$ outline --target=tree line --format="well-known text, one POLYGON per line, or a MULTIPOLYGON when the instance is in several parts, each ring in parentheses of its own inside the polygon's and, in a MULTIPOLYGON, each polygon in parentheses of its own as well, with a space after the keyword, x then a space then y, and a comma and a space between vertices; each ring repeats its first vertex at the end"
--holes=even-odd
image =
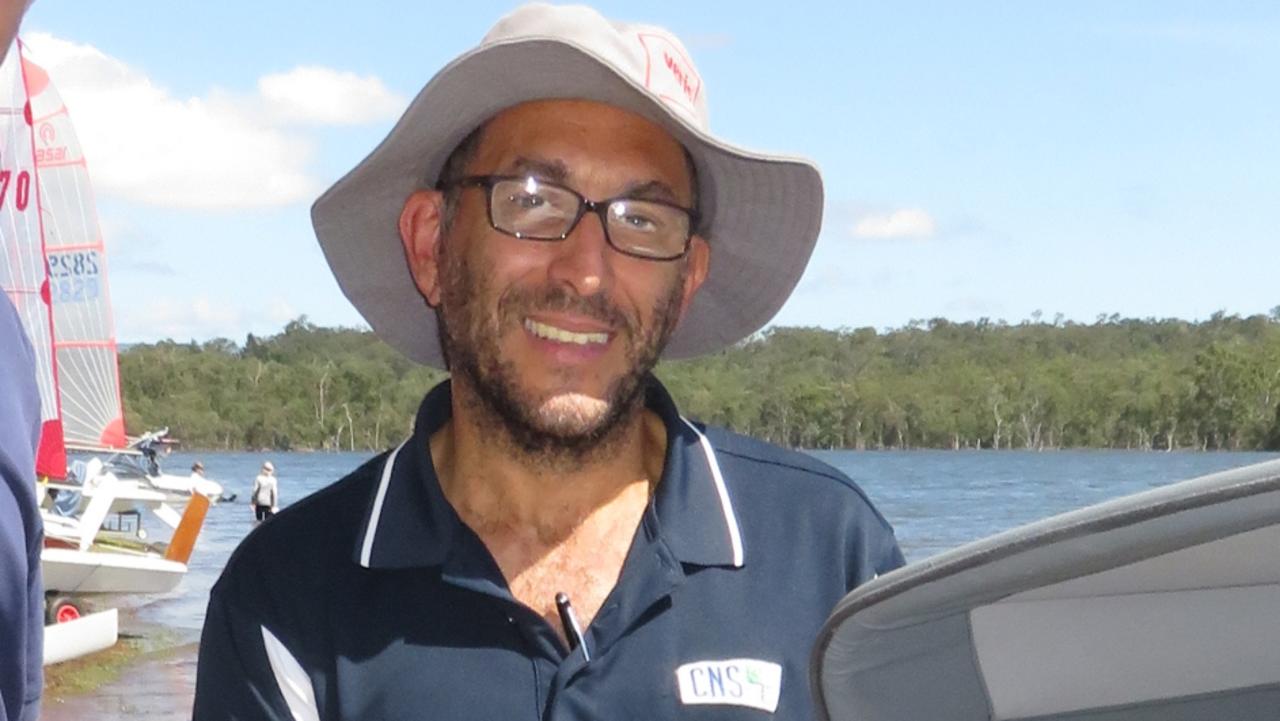
MULTIPOLYGON (((1086 447, 1144 449, 1280 449, 1280 306, 1269 314, 1243 317, 1219 313, 1202 322, 1101 316, 1093 323, 1043 321, 1038 312, 1025 322, 922 320, 891 330, 775 327, 712 356, 660 364, 656 371, 687 416, 791 447, 875 449, 936 448, 1042 449, 1086 447)), ((137 344, 120 352, 126 424, 132 434, 165 425, 189 447, 207 449, 277 449, 382 450, 409 434, 419 400, 446 374, 406 360, 367 330, 317 327, 302 316, 271 337, 248 336, 242 345, 224 338, 206 342, 137 344)))

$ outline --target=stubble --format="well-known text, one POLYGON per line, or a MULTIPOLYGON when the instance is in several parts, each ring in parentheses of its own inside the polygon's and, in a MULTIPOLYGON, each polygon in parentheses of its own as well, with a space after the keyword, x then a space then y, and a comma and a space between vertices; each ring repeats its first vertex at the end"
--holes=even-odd
POLYGON ((546 470, 577 468, 609 455, 639 418, 648 378, 677 323, 687 267, 683 264, 669 291, 656 300, 648 327, 641 327, 640 319, 626 315, 604 294, 581 297, 562 285, 533 289, 514 289, 504 294, 494 314, 485 310, 481 303, 496 295, 488 280, 495 276, 488 267, 473 267, 465 254, 442 251, 441 300, 437 312, 441 344, 455 379, 474 391, 462 397, 486 431, 492 428, 494 441, 532 466, 546 470), (596 319, 618 329, 617 338, 625 343, 626 370, 608 386, 601 400, 557 396, 541 399, 521 384, 519 370, 511 360, 503 358, 498 342, 505 332, 522 326, 524 318, 534 311, 569 312, 596 319))

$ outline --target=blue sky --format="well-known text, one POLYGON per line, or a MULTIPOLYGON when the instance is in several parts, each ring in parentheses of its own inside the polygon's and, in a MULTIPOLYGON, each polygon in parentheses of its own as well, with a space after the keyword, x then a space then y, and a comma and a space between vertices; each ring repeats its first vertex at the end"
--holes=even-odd
MULTIPOLYGON (((1035 311, 1090 323, 1100 314, 1201 319, 1218 310, 1249 315, 1280 305, 1275 259, 1280 231, 1280 3, 1075 2, 852 3, 596 3, 608 16, 664 24, 686 40, 705 82, 714 132, 743 146, 808 156, 822 167, 826 183, 826 223, 809 271, 776 324, 895 328, 919 317, 1026 319, 1035 311)), ((427 79, 448 60, 473 45, 513 3, 282 3, 64 2, 37 0, 22 32, 61 90, 86 147, 107 245, 119 339, 128 342, 272 333, 301 313, 326 326, 362 323, 333 281, 312 235, 307 209, 314 197, 373 148, 427 79)))

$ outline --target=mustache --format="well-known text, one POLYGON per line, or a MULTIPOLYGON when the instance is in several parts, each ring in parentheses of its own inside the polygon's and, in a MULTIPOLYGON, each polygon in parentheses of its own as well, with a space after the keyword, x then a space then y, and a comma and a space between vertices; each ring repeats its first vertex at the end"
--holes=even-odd
POLYGON ((635 323, 604 293, 582 297, 559 285, 537 290, 514 290, 503 298, 499 306, 500 317, 518 320, 530 311, 566 312, 581 315, 615 327, 622 328, 634 335, 635 323))

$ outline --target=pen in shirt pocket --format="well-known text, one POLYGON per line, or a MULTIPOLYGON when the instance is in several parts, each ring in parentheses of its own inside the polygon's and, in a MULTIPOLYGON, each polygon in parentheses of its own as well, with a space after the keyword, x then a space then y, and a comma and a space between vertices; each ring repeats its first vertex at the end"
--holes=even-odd
POLYGON ((555 602, 565 635, 568 640, 570 652, 581 646, 583 650, 584 660, 590 661, 590 656, 581 627, 574 612, 567 594, 563 592, 558 592, 555 597, 555 602))

